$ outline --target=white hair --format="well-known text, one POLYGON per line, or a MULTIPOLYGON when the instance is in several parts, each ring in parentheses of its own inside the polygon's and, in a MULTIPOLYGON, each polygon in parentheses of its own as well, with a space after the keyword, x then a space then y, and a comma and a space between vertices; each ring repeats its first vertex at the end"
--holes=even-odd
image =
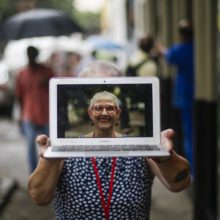
POLYGON ((121 72, 114 63, 107 61, 101 60, 97 60, 99 61, 95 61, 89 64, 79 73, 79 77, 114 77, 121 76, 122 74, 121 72))
POLYGON ((119 101, 117 97, 112 93, 107 91, 101 91, 103 92, 98 92, 94 95, 90 101, 90 109, 93 106, 96 101, 104 99, 112 101, 115 105, 117 107, 119 107, 119 101))

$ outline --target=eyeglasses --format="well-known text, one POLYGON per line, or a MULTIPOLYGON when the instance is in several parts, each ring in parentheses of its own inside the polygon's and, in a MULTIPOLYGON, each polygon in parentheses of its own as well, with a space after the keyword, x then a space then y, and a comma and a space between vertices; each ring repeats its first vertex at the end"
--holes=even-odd
POLYGON ((97 113, 101 113, 104 109, 109 113, 115 112, 114 111, 118 108, 116 106, 108 105, 103 106, 101 105, 95 105, 97 106, 93 106, 92 109, 93 110, 97 113))

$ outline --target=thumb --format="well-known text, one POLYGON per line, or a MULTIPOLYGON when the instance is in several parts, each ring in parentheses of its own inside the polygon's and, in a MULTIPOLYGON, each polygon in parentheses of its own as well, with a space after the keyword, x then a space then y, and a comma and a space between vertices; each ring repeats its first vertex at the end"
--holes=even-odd
POLYGON ((45 135, 39 135, 38 137, 37 135, 36 141, 40 148, 41 147, 49 146, 49 138, 45 135))

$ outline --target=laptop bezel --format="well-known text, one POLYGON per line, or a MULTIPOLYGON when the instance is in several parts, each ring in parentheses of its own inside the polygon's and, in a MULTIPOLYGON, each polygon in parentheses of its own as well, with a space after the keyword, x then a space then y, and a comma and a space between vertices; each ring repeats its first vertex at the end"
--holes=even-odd
POLYGON ((50 80, 49 95, 50 93, 49 102, 50 120, 49 124, 50 130, 49 128, 49 133, 50 141, 52 146, 73 145, 95 145, 95 146, 104 144, 109 145, 119 145, 123 144, 128 145, 147 144, 151 144, 160 145, 160 96, 159 79, 156 77, 121 77, 113 78, 115 77, 109 78, 74 78, 66 77, 64 78, 53 78, 50 80), (97 84, 117 84, 115 85, 122 84, 152 84, 152 99, 153 121, 153 137, 136 137, 116 138, 78 138, 80 137, 74 138, 57 138, 57 100, 58 102, 57 95, 57 89, 58 85, 75 85, 73 84, 79 85, 88 84, 92 85, 97 84))

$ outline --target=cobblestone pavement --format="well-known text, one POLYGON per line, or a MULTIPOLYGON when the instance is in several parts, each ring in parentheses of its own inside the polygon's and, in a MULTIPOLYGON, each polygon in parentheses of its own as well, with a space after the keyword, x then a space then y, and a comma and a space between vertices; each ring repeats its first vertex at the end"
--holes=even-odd
MULTIPOLYGON (((39 207, 33 204, 27 192, 27 183, 28 173, 26 155, 26 146, 24 141, 15 122, 4 119, 0 119, 0 146, 1 150, 0 157, 0 178, 9 178, 17 181, 19 186, 12 195, 10 199, 0 214, 0 220, 54 220, 54 215, 53 210, 51 206, 39 207)), ((192 202, 188 192, 184 191, 180 193, 172 193, 165 189, 156 178, 153 188, 152 203, 151 220, 192 220, 192 202)))

